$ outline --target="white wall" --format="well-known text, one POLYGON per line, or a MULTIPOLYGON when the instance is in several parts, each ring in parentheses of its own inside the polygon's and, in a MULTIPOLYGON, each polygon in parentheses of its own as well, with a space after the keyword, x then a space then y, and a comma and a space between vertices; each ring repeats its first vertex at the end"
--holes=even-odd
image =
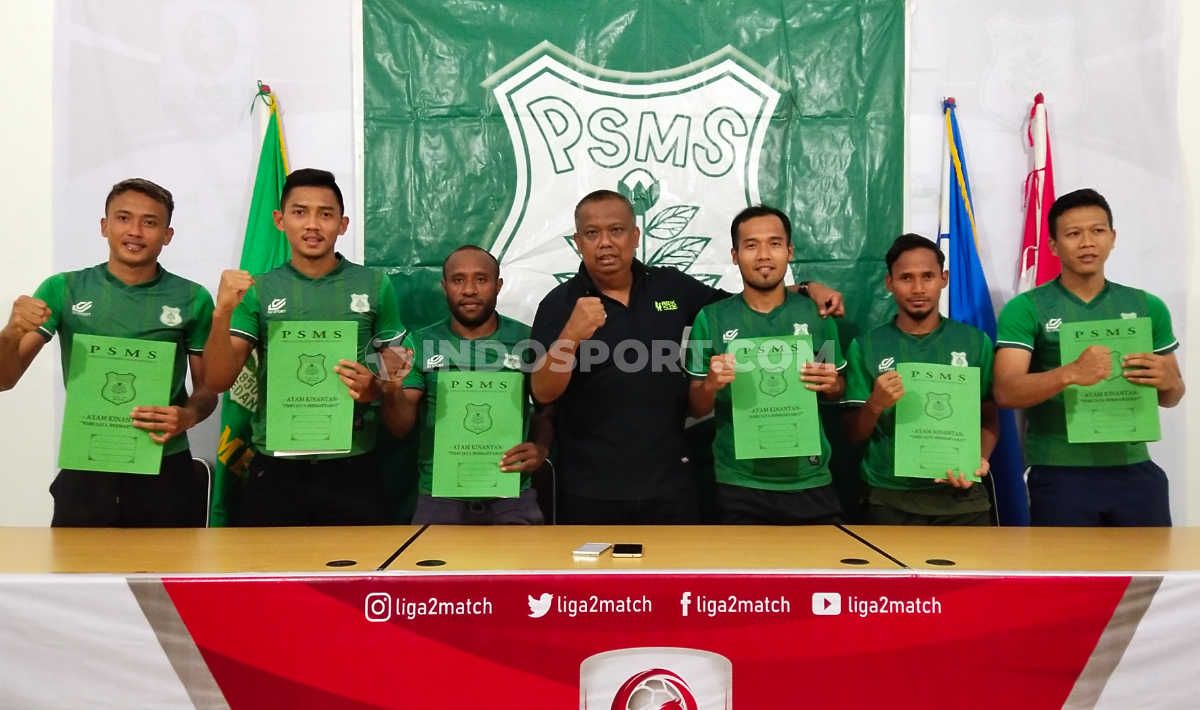
MULTIPOLYGON (((105 256, 96 227, 107 187, 123 177, 142 175, 166 184, 177 195, 176 239, 162 257, 168 268, 215 289, 219 271, 237 261, 258 145, 257 122, 247 113, 256 78, 269 82, 281 97, 292 166, 325 166, 339 175, 349 206, 356 205, 352 60, 354 0, 163 0, 151 3, 126 0, 8 0, 0 4, 0 26, 21 28, 0 45, 0 86, 7 103, 0 124, 0 192, 10 213, 28 217, 10 222, 2 238, 11 257, 0 261, 0 308, 53 272, 100 262, 105 256)), ((1200 203, 1165 165, 1181 165, 1189 177, 1200 171, 1200 97, 1200 51, 1187 40, 1200 37, 1200 7, 1185 1, 1175 23, 1176 2, 1129 0, 1045 4, 1037 0, 1008 0, 984 4, 939 0, 910 0, 913 33, 909 105, 908 228, 932 233, 936 144, 941 137, 936 105, 942 94, 958 97, 989 277, 999 299, 1011 292, 1020 219, 1020 175, 1024 169, 1019 123, 1035 90, 1048 92, 1059 191, 1091 183, 1110 194, 1122 239, 1114 276, 1159 291, 1173 308, 1190 382, 1200 383, 1200 354, 1193 357, 1188 335, 1200 329, 1200 288, 1189 286, 1189 274, 1200 274, 1200 253, 1183 234, 1200 234, 1200 203), (1176 110, 1164 117, 1133 103, 1151 85, 1166 85, 1170 97, 1148 97, 1176 110), (1162 47, 1174 47, 1178 33, 1179 67, 1161 65, 1162 47), (1182 160, 1176 164, 1172 145, 1182 145, 1182 160), (1119 130, 1133 121, 1135 133, 1119 130), (951 22, 953 33, 937 34, 951 22)), ((62 398, 53 344, 14 390, 0 395, 0 525, 41 524, 49 520, 48 486, 58 445, 55 401, 62 398)), ((1168 438, 1154 453, 1172 475, 1176 521, 1200 523, 1200 485, 1188 485, 1186 420, 1200 422, 1200 393, 1193 393, 1182 408, 1163 417, 1168 438)), ((213 450, 215 417, 193 439, 198 454, 213 450)), ((342 252, 357 259, 354 207, 342 252)))
MULTIPOLYGON (((53 2, 34 0, 0 3, 0 27, 22 29, 6 31, 0 50, 0 96, 5 97, 0 128, 0 204, 10 216, 2 238, 5 257, 0 260, 0 308, 6 323, 13 298, 32 289, 30 278, 51 272, 54 214, 52 199, 52 62, 53 2)), ((54 403, 55 385, 60 381, 56 358, 44 357, 35 362, 16 389, 0 394, 0 525, 45 525, 49 520, 51 508, 48 490, 57 443, 54 403)))

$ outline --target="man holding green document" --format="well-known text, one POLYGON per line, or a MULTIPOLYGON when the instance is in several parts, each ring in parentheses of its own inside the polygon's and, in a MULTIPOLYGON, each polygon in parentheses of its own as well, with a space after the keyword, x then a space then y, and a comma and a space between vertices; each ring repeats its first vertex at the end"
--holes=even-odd
POLYGON ((829 463, 831 449, 819 419, 817 396, 837 402, 846 385, 839 372, 844 366, 834 321, 822 318, 812 301, 787 290, 783 282, 793 254, 790 219, 781 210, 762 205, 747 207, 734 218, 731 228, 733 262, 739 266, 744 286, 742 293, 704 307, 695 318, 685 353, 691 381, 688 400, 690 416, 701 417, 715 410, 716 431, 713 443, 714 467, 717 483, 716 502, 719 521, 728 524, 827 524, 841 522, 841 507, 833 487, 829 463))
POLYGON ((1062 263, 1062 274, 1053 281, 1014 297, 1002 311, 998 322, 995 393, 999 406, 1028 409, 1025 451, 1033 525, 1108 526, 1171 526, 1167 476, 1150 458, 1146 442, 1159 439, 1158 407, 1174 407, 1183 398, 1185 387, 1174 352, 1178 347, 1168 310, 1160 299, 1144 291, 1107 281, 1104 266, 1116 242, 1111 209, 1104 197, 1088 188, 1061 195, 1048 212, 1049 246, 1062 263))
POLYGON ((411 371, 405 362, 392 366, 394 350, 383 354, 389 369, 383 395, 397 403, 385 409, 385 422, 396 436, 405 436, 420 418, 419 491, 413 524, 542 524, 544 520, 530 477, 545 463, 553 432, 548 410, 540 410, 527 419, 529 396, 525 372, 532 363, 529 327, 496 313, 497 296, 503 284, 496 259, 484 249, 470 245, 457 248, 443 262, 442 286, 451 316, 416 332, 404 343, 412 348, 411 371))
POLYGON ((244 525, 298 525, 377 524, 385 521, 383 478, 374 461, 380 386, 375 374, 363 363, 378 350, 400 341, 404 334, 394 290, 387 275, 347 261, 335 251, 336 240, 348 227, 342 194, 331 172, 304 168, 289 174, 273 219, 288 241, 292 255, 288 264, 256 276, 237 269, 222 273, 213 319, 213 330, 205 346, 208 385, 218 393, 230 388, 251 351, 256 349, 260 363, 257 371, 258 403, 252 422, 252 444, 256 451, 243 493, 238 523, 244 525))
POLYGON ((164 270, 157 259, 172 237, 173 198, 169 191, 149 180, 134 178, 114 184, 106 199, 100 230, 110 248, 107 262, 82 270, 56 274, 44 281, 32 295, 16 299, 8 325, 0 333, 0 391, 12 388, 35 357, 56 332, 60 335, 62 369, 67 391, 59 461, 61 469, 50 488, 54 501, 52 526, 182 527, 206 525, 208 477, 194 469, 185 431, 212 414, 217 396, 204 386, 202 348, 209 331, 213 302, 206 288, 164 270), (183 383, 190 366, 194 392, 189 396, 183 383))
POLYGON ((941 317, 938 308, 942 290, 948 285, 944 255, 934 242, 918 234, 905 234, 897 238, 885 256, 885 284, 898 306, 895 318, 855 339, 848 351, 846 403, 856 407, 847 417, 846 437, 852 442, 867 442, 861 468, 867 486, 866 517, 871 524, 992 525, 991 505, 985 488, 973 484, 989 472, 988 460, 998 436, 997 410, 991 399, 993 344, 985 333, 970 325, 941 317))

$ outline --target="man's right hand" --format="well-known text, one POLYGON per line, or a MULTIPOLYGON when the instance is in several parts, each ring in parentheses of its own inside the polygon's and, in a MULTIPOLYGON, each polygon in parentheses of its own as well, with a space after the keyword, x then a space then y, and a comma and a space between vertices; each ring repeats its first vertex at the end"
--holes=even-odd
POLYGON ((606 314, 604 306, 600 298, 592 296, 578 298, 570 316, 562 331, 561 338, 578 342, 589 339, 606 322, 606 314))
POLYGON ((215 311, 222 313, 231 313, 241 301, 245 294, 254 283, 253 278, 249 272, 238 269, 230 269, 222 272, 215 304, 215 311))
POLYGON ((1094 345, 1086 348, 1077 359, 1068 365, 1071 384, 1090 386, 1108 378, 1112 372, 1111 350, 1103 346, 1094 345))
POLYGON ((736 371, 736 364, 732 353, 711 356, 707 374, 704 381, 705 388, 714 393, 724 388, 735 379, 736 371))
POLYGON ((868 405, 876 409, 881 413, 895 405, 905 392, 901 376, 897 371, 889 371, 882 374, 875 380, 872 392, 867 401, 868 405))
POLYGON ((14 301, 10 319, 5 329, 10 335, 15 336, 18 340, 28 333, 36 330, 47 322, 51 315, 51 311, 45 302, 39 299, 25 295, 21 295, 14 301))

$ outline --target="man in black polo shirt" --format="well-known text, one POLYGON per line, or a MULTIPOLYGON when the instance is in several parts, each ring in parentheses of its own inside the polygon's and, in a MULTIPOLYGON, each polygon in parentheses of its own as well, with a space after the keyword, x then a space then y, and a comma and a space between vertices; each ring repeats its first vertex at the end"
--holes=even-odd
MULTIPOLYGON (((585 196, 575 208, 575 243, 583 259, 578 274, 549 292, 539 305, 532 327, 532 338, 547 350, 532 373, 531 386, 535 399, 542 404, 556 403, 555 424, 559 470, 559 522, 587 524, 699 523, 699 506, 684 439, 688 384, 681 365, 680 345, 685 329, 703 306, 729 296, 673 268, 648 267, 633 258, 640 236, 629 201, 618 193, 600 189, 585 196)), ((808 295, 820 306, 821 315, 841 315, 841 294, 818 284, 807 284, 808 295)))

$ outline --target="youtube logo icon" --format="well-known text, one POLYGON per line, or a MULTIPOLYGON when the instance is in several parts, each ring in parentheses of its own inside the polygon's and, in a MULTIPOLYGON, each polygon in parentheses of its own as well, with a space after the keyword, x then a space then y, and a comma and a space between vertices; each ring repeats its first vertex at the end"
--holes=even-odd
POLYGON ((814 593, 812 596, 812 611, 813 615, 826 616, 840 615, 842 610, 842 598, 840 593, 814 593))

